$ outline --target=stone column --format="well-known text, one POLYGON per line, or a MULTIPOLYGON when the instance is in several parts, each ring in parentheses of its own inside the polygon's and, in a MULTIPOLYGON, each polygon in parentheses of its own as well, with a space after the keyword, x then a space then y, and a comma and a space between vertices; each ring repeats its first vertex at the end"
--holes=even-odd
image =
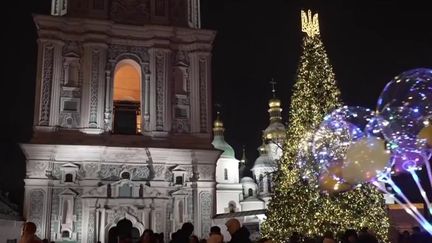
POLYGON ((171 70, 170 63, 170 56, 171 52, 169 49, 157 48, 153 48, 149 50, 150 56, 150 68, 152 75, 150 79, 150 125, 149 127, 151 132, 158 132, 159 134, 163 134, 169 131, 171 126, 171 117, 170 113, 171 109, 170 84, 168 81, 170 76, 169 70, 171 70))
POLYGON ((83 43, 84 51, 84 57, 83 64, 84 62, 83 75, 81 112, 82 114, 81 119, 81 123, 84 129, 83 132, 96 134, 101 133, 104 126, 104 105, 105 83, 105 74, 106 50, 108 46, 103 43, 83 43))
POLYGON ((54 44, 54 57, 51 90, 50 115, 49 122, 49 126, 54 127, 59 124, 60 102, 61 82, 62 78, 63 64, 63 50, 64 42, 56 40, 51 42, 54 44))

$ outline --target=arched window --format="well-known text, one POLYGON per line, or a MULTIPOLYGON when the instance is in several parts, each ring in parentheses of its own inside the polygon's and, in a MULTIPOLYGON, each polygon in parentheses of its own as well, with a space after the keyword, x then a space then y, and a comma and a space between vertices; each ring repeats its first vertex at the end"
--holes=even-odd
POLYGON ((228 171, 226 167, 224 170, 224 180, 228 180, 228 171))
POLYGON ((228 207, 229 213, 234 213, 236 209, 236 203, 231 201, 230 203, 229 201, 228 207))
POLYGON ((268 192, 272 192, 273 188, 272 187, 272 179, 270 175, 267 175, 267 186, 268 192))
POLYGON ((248 190, 248 196, 253 196, 253 190, 254 189, 250 188, 248 190))
POLYGON ((139 192, 139 197, 142 198, 143 197, 144 189, 143 185, 141 184, 140 183, 139 192))
POLYGON ((261 173, 259 176, 259 191, 262 192, 263 192, 264 188, 264 184, 263 186, 264 182, 263 180, 263 176, 261 173))
POLYGON ((113 102, 114 116, 114 125, 113 129, 114 133, 125 134, 134 134, 141 133, 141 68, 138 63, 130 59, 126 59, 119 62, 116 66, 114 76, 113 102))
POLYGON ((111 198, 112 194, 112 191, 111 186, 109 183, 107 186, 107 198, 111 198))
POLYGON ((122 179, 130 179, 130 173, 126 171, 122 173, 121 176, 122 179))
POLYGON ((69 173, 65 175, 65 182, 73 182, 73 175, 69 173))
POLYGON ((61 234, 62 238, 70 238, 70 234, 69 231, 65 230, 64 232, 63 230, 61 234))

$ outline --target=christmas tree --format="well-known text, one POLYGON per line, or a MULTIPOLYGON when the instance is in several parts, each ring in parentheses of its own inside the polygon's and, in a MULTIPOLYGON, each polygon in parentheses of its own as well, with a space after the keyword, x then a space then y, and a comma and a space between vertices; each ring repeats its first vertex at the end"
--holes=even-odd
POLYGON ((294 85, 291 101, 286 140, 284 147, 284 154, 280 161, 280 165, 275 180, 276 186, 274 195, 270 203, 267 218, 262 226, 262 230, 265 235, 279 242, 285 241, 295 232, 306 237, 313 237, 321 235, 328 230, 335 233, 350 229, 360 230, 361 228, 366 227, 375 232, 381 241, 387 242, 389 224, 383 197, 379 192, 369 185, 363 185, 348 192, 329 195, 320 191, 319 186, 319 167, 314 158, 311 149, 311 143, 314 132, 318 127, 325 115, 341 105, 340 92, 337 87, 334 74, 319 34, 318 15, 312 15, 310 9, 307 13, 302 10, 302 31, 306 33, 303 42, 303 51, 297 73, 297 79, 294 85))

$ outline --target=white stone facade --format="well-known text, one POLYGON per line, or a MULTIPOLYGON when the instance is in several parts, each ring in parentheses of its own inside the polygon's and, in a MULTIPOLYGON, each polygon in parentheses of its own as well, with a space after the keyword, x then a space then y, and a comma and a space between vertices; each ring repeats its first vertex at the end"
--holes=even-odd
POLYGON ((149 228, 165 235, 165 240, 186 221, 195 224, 195 234, 201 237, 207 237, 211 224, 211 218, 215 213, 215 168, 220 152, 211 146, 211 52, 215 32, 199 29, 199 0, 165 1, 144 0, 131 2, 119 0, 81 1, 90 4, 76 5, 80 1, 53 0, 52 16, 35 15, 34 19, 38 32, 38 58, 34 120, 34 135, 30 143, 20 144, 27 160, 25 187, 24 218, 37 224, 39 237, 58 242, 109 242, 109 232, 118 221, 127 218, 140 233, 149 228), (113 99, 115 76, 118 65, 129 64, 137 70, 140 81, 140 96, 138 112, 137 135, 118 135, 114 129, 115 115, 115 104, 113 99), (137 9, 137 2, 142 8, 137 9))

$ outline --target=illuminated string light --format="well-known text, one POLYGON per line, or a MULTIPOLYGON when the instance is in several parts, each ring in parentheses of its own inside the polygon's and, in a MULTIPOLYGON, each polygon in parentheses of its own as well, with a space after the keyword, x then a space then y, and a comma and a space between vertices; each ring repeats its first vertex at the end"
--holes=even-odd
POLYGON ((319 163, 315 161, 312 150, 313 134, 327 113, 341 106, 340 97, 340 92, 337 87, 334 74, 319 34, 318 17, 304 13, 302 17, 303 31, 307 33, 303 40, 303 53, 300 59, 296 81, 293 88, 287 133, 283 156, 280 161, 279 169, 275 177, 275 193, 270 203, 266 221, 261 226, 262 234, 278 242, 285 242, 295 231, 304 236, 312 237, 320 235, 327 231, 338 233, 347 229, 359 229, 366 227, 375 232, 381 242, 388 242, 389 223, 384 199, 382 194, 372 185, 361 185, 348 192, 331 195, 327 195, 319 190, 319 163))

